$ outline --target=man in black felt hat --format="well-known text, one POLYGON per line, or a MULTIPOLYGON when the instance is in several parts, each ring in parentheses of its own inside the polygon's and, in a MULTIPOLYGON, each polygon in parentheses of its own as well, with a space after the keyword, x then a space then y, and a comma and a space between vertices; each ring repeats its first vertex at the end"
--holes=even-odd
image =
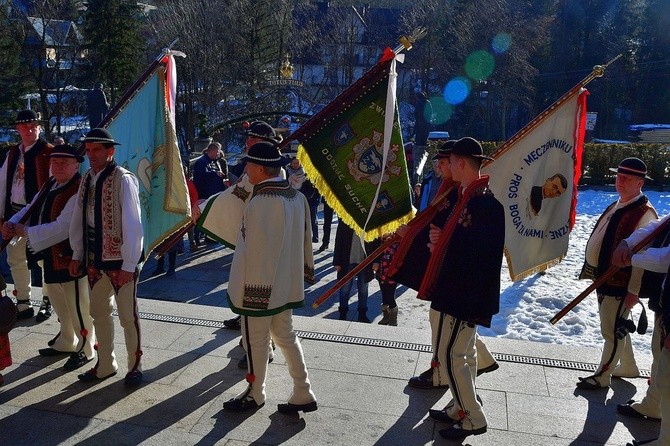
MULTIPOLYGON (((243 148, 243 154, 246 154, 252 145, 258 142, 267 141, 275 143, 279 143, 282 141, 282 137, 276 133, 275 129, 267 123, 259 120, 250 123, 246 122, 243 125, 243 131, 242 133, 245 137, 245 144, 243 148)), ((229 167, 229 171, 238 178, 241 177, 244 172, 246 162, 244 158, 235 165, 229 167)))
POLYGON ((235 412, 256 410, 264 405, 269 352, 268 345, 270 334, 284 354, 292 381, 292 393, 287 403, 278 404, 279 413, 296 414, 300 411, 309 412, 317 409, 316 399, 312 391, 301 345, 292 327, 292 309, 304 306, 304 280, 314 284, 314 266, 311 242, 311 226, 309 222, 309 206, 304 195, 289 185, 288 181, 281 177, 281 169, 288 161, 279 151, 276 145, 269 142, 260 142, 251 146, 245 158, 249 180, 254 185, 252 197, 245 209, 242 224, 237 237, 228 286, 227 298, 231 309, 242 316, 243 343, 248 356, 247 390, 223 404, 224 410, 235 412))
MULTIPOLYGON (((30 202, 49 179, 49 155, 54 147, 40 137, 41 127, 41 122, 37 113, 32 110, 24 110, 18 113, 15 124, 21 140, 19 144, 11 148, 0 170, 0 222, 6 221, 30 202)), ((17 319, 31 318, 35 313, 30 302, 31 290, 31 273, 29 265, 25 238, 21 238, 15 243, 8 245, 7 250, 8 261, 14 284, 14 293, 17 300, 17 319)), ((38 322, 45 320, 51 315, 51 307, 48 301, 46 296, 38 315, 38 322)), ((36 269, 39 267, 31 260, 31 268, 36 269)))
MULTIPOLYGON (((615 186, 620 198, 608 206, 598 220, 586 245, 585 263, 579 278, 596 280, 611 266, 615 250, 622 240, 628 237, 637 229, 643 227, 651 221, 657 219, 657 213, 642 191, 647 172, 647 168, 644 162, 637 158, 632 157, 622 160, 617 168, 611 168, 616 174, 615 186)), ((635 267, 626 267, 621 269, 602 285, 596 289, 598 298, 601 334, 604 340, 604 344, 600 363, 594 374, 586 377, 580 377, 576 387, 585 390, 596 390, 610 386, 612 376, 625 377, 635 377, 640 374, 634 357, 629 333, 620 339, 617 335, 618 321, 628 319, 631 307, 637 305, 643 270, 635 267)))
MULTIPOLYGON (((244 129, 242 133, 246 138, 243 150, 244 154, 248 153, 249 148, 258 142, 266 141, 279 144, 282 140, 282 137, 276 133, 275 129, 267 123, 259 120, 260 121, 246 122, 242 125, 244 129)), ((245 172, 246 162, 246 158, 242 158, 237 164, 229 167, 229 172, 239 179, 245 172)), ((239 330, 241 327, 241 317, 239 316, 224 321, 224 326, 230 329, 239 330)), ((246 356, 241 359, 239 366, 246 369, 246 356)))
POLYGON ((92 369, 77 376, 81 381, 91 383, 116 375, 118 368, 114 348, 113 302, 116 302, 119 319, 124 332, 126 350, 127 368, 124 384, 130 388, 141 384, 143 377, 141 362, 142 357, 139 312, 136 294, 139 265, 143 251, 143 236, 138 179, 132 173, 116 164, 114 154, 117 143, 106 129, 98 128, 91 130, 83 140, 91 168, 82 177, 69 229, 70 242, 73 252, 69 270, 72 277, 79 277, 83 271, 87 273, 90 290, 90 308, 98 342, 98 361, 92 369))
POLYGON ((64 366, 65 370, 75 370, 92 360, 95 355, 93 322, 89 308, 89 289, 83 272, 77 277, 70 276, 69 268, 72 252, 69 242, 69 228, 76 200, 76 195, 80 182, 79 165, 83 160, 74 147, 65 144, 56 146, 50 154, 50 164, 53 177, 29 205, 21 210, 2 226, 2 238, 9 239, 15 236, 24 237, 27 241, 28 248, 39 258, 43 268, 43 280, 45 293, 49 295, 60 324, 60 333, 49 347, 39 350, 40 355, 45 356, 71 355, 64 366), (25 213, 34 207, 29 223, 24 225, 20 222, 25 213))
POLYGON ((491 158, 483 154, 481 144, 473 138, 465 137, 455 142, 446 152, 453 181, 460 183, 458 199, 442 228, 433 225, 429 233, 431 256, 418 292, 419 298, 431 301, 431 310, 439 311, 442 322, 443 338, 448 340, 444 353, 436 359, 445 364, 447 383, 453 398, 444 410, 431 410, 431 417, 450 421, 452 426, 439 431, 440 435, 448 439, 461 440, 470 435, 479 435, 487 431, 487 422, 481 403, 476 394, 475 377, 477 373, 476 333, 478 324, 490 328, 492 316, 499 312, 500 279, 505 233, 505 221, 503 208, 488 187, 488 177, 480 175, 482 160, 491 158))

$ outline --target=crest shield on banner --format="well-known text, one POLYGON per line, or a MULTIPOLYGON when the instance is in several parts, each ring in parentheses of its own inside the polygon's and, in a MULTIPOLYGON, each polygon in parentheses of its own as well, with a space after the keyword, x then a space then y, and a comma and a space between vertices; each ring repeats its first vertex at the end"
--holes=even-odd
POLYGON ((393 231, 414 217, 411 196, 411 189, 404 152, 395 97, 395 70, 396 56, 391 50, 387 50, 381 60, 358 80, 332 101, 329 105, 299 128, 291 137, 300 141, 298 156, 307 175, 324 199, 337 213, 341 220, 369 241, 393 231))

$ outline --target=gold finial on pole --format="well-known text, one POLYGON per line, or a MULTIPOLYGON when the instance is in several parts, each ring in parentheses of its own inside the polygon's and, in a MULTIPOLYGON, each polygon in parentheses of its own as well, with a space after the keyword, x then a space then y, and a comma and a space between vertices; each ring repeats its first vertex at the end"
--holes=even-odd
POLYGON ((401 36, 399 40, 401 44, 393 50, 397 54, 403 50, 409 51, 413 46, 413 43, 421 39, 426 36, 427 32, 427 28, 422 26, 415 28, 410 36, 401 36))
POLYGON ((607 64, 602 65, 598 65, 594 66, 592 72, 585 78, 584 78, 580 84, 583 86, 590 82, 592 80, 604 76, 605 71, 608 66, 623 56, 619 54, 611 60, 606 63, 607 64))

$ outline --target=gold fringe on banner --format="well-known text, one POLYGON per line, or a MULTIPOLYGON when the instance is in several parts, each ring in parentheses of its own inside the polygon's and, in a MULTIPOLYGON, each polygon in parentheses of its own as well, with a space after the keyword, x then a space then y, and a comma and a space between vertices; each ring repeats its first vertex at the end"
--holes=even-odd
POLYGON ((331 189, 321 173, 317 169, 311 161, 310 156, 301 143, 298 148, 297 156, 308 178, 313 179, 314 186, 320 191, 322 196, 326 202, 337 214, 341 221, 353 229, 355 233, 360 234, 364 233, 364 240, 369 242, 381 237, 386 234, 393 233, 401 226, 408 223, 414 218, 415 214, 414 208, 407 214, 372 230, 364 231, 349 214, 331 189))

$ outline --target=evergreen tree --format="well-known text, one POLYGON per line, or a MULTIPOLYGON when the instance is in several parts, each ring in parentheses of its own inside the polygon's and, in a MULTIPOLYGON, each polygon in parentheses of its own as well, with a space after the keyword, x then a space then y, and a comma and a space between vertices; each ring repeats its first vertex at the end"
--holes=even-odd
POLYGON ((103 82, 110 92, 110 103, 114 104, 122 93, 135 81, 142 63, 143 45, 141 35, 142 22, 137 2, 128 0, 97 0, 88 2, 85 15, 84 34, 89 61, 86 79, 91 85, 97 82, 103 82))
MULTIPOLYGON (((0 70, 0 100, 0 110, 14 110, 22 107, 22 103, 20 97, 27 92, 25 77, 25 73, 22 71, 20 61, 20 46, 15 35, 11 32, 12 28, 8 23, 7 8, 0 8, 0 23, 3 24, 0 28, 0 60, 2 60, 2 70, 0 70)), ((14 117, 12 113, 8 113, 0 116, 0 126, 12 125, 14 117)))

